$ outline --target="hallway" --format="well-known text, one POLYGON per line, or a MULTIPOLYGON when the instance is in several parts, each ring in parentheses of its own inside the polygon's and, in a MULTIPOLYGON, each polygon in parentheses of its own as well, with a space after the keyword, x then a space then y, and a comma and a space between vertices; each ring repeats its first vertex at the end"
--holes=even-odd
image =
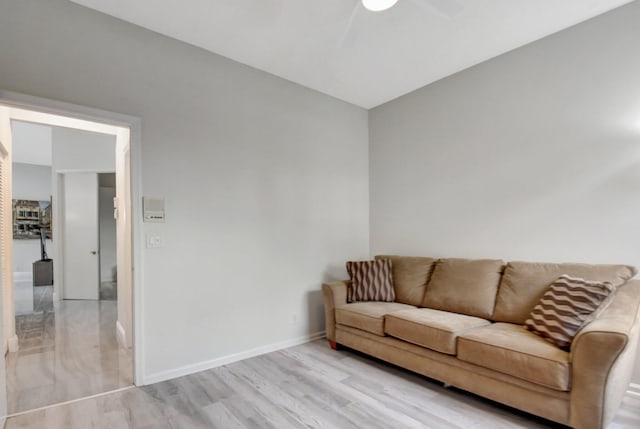
MULTIPOLYGON (((112 390, 132 384, 132 360, 131 353, 118 347, 115 330, 117 313, 117 300, 88 301, 53 301, 53 286, 33 287, 30 282, 16 282, 16 327, 20 348, 17 353, 8 353, 6 361, 8 404, 8 412, 12 414, 48 405, 112 390), (34 305, 29 304, 31 298, 34 305)), ((100 295, 107 296, 114 294, 106 293, 100 295)))

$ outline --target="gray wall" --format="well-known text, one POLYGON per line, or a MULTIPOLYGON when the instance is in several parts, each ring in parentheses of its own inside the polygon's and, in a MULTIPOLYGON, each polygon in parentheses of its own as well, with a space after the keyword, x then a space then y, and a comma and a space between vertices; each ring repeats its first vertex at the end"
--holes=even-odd
POLYGON ((161 235, 164 246, 144 251, 143 273, 144 281, 144 327, 145 379, 169 377, 176 372, 205 366, 216 359, 270 344, 281 344, 324 329, 320 285, 323 280, 344 276, 344 260, 368 255, 368 138, 367 111, 251 68, 62 0, 0 0, 0 88, 141 117, 142 121, 142 194, 166 197, 166 224, 144 225, 145 231, 161 235))
MULTIPOLYGON (((392 253, 458 257, 495 257, 510 260, 598 262, 640 264, 640 49, 640 1, 634 3, 484 63, 423 88, 370 111, 371 254, 392 253)), ((640 371, 636 371, 635 382, 640 382, 640 371)))

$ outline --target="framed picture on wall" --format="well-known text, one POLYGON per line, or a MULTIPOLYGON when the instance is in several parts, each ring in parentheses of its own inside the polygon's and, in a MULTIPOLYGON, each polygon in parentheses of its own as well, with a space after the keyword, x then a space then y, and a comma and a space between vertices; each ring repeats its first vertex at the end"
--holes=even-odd
POLYGON ((46 239, 52 239, 52 216, 51 201, 19 200, 13 199, 13 239, 39 239, 42 231, 46 239))

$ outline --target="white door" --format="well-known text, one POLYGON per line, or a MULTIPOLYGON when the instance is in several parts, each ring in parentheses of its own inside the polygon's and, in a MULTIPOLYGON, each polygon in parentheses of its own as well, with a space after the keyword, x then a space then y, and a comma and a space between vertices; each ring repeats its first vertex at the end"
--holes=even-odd
POLYGON ((99 260, 98 185, 98 173, 64 173, 63 178, 63 194, 62 198, 63 206, 63 250, 64 254, 63 273, 63 299, 90 300, 99 300, 99 260))

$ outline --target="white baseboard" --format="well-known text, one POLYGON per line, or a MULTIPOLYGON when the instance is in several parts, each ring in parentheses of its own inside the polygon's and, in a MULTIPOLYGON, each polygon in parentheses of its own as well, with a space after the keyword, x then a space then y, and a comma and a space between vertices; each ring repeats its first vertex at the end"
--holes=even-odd
POLYGON ((120 347, 126 349, 127 347, 127 343, 126 332, 119 320, 117 321, 116 322, 116 331, 117 341, 120 347))
POLYGON ((253 357, 291 347, 317 340, 325 337, 325 331, 321 331, 316 333, 259 347, 245 351, 198 363, 160 372, 143 377, 143 384, 146 385, 168 380, 218 367, 253 357))
POLYGON ((640 384, 631 383, 628 390, 627 389, 626 394, 635 398, 639 398, 640 400, 640 384))
POLYGON ((32 281, 33 277, 33 276, 32 272, 14 272, 14 282, 28 281, 32 281))

